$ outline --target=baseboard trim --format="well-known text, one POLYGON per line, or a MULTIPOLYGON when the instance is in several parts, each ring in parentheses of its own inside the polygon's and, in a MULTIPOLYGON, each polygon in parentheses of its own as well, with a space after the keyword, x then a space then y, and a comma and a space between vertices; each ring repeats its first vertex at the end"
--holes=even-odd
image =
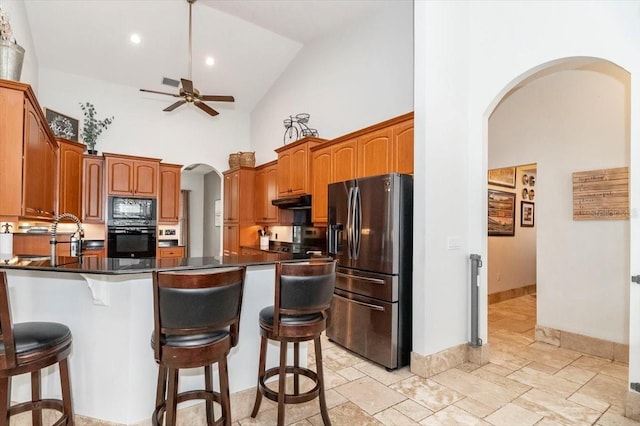
POLYGON ((536 324, 535 331, 535 340, 563 348, 580 352, 585 354, 628 364, 629 360, 629 345, 610 341, 543 326, 536 324))
POLYGON ((522 287, 516 288, 494 293, 488 295, 488 304, 492 304, 522 296, 536 293, 536 284, 533 284, 522 287))
POLYGON ((413 352, 411 354, 411 359, 410 368, 411 372, 421 377, 426 378, 436 375, 466 362, 470 362, 481 365, 489 363, 490 354, 489 345, 486 344, 481 346, 475 347, 467 343, 455 346, 444 350, 434 354, 427 355, 423 355, 413 352))

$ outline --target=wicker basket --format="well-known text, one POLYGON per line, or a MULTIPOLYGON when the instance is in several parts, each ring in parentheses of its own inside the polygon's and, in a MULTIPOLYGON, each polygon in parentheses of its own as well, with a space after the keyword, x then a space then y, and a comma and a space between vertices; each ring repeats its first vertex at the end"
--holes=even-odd
POLYGON ((240 153, 231 153, 229 156, 229 161, 228 159, 229 167, 232 169, 238 167, 240 164, 240 157, 241 157, 240 153))
POLYGON ((250 167, 254 167, 255 165, 255 152, 240 152, 240 164, 241 166, 250 167))

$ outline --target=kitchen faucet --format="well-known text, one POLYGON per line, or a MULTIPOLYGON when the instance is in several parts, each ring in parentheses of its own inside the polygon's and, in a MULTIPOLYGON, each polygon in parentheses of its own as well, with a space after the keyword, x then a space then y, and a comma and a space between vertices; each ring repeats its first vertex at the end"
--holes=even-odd
POLYGON ((70 244, 70 255, 73 256, 80 257, 82 248, 82 239, 84 235, 84 232, 82 228, 80 219, 74 215, 69 213, 62 213, 54 218, 50 242, 51 248, 51 264, 54 265, 56 256, 56 245, 65 242, 58 242, 56 238, 57 232, 57 227, 60 220, 65 219, 71 219, 76 223, 77 227, 76 233, 72 234, 69 244, 70 244), (76 234, 78 234, 78 238, 74 239, 76 234))

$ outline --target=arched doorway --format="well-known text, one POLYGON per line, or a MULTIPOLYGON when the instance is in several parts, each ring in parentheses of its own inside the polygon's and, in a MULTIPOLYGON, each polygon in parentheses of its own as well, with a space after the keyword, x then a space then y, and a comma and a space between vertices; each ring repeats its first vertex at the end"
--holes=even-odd
MULTIPOLYGON (((536 340, 610 359, 628 362, 629 322, 629 276, 630 226, 628 220, 575 220, 573 216, 573 197, 572 174, 578 172, 625 167, 630 166, 630 76, 628 72, 607 60, 580 57, 568 58, 542 65, 511 83, 504 96, 497 97, 488 117, 488 168, 535 163, 537 167, 535 198, 537 312, 536 340)), ((498 274, 500 258, 493 258, 488 248, 488 274, 498 274)), ((517 237, 521 224, 516 214, 515 232, 517 237)), ((516 211, 521 208, 522 197, 519 193, 516 211)), ((498 277, 488 276, 489 283, 498 277)))
POLYGON ((186 220, 182 227, 188 230, 188 251, 190 257, 204 257, 219 256, 221 252, 221 227, 216 221, 216 207, 221 205, 220 201, 222 196, 222 182, 220 173, 210 165, 199 163, 194 163, 183 168, 181 176, 181 188, 183 192, 183 206, 186 202, 188 213, 183 216, 186 220))

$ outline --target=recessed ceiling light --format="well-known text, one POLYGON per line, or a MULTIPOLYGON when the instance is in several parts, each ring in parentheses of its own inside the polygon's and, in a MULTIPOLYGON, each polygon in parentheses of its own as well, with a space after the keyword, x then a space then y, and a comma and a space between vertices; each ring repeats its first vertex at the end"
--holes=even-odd
POLYGON ((215 61, 213 57, 207 57, 206 60, 206 64, 209 66, 213 66, 215 63, 215 61))
POLYGON ((140 44, 141 42, 141 38, 139 34, 135 33, 133 33, 130 37, 130 41, 135 44, 140 44))

